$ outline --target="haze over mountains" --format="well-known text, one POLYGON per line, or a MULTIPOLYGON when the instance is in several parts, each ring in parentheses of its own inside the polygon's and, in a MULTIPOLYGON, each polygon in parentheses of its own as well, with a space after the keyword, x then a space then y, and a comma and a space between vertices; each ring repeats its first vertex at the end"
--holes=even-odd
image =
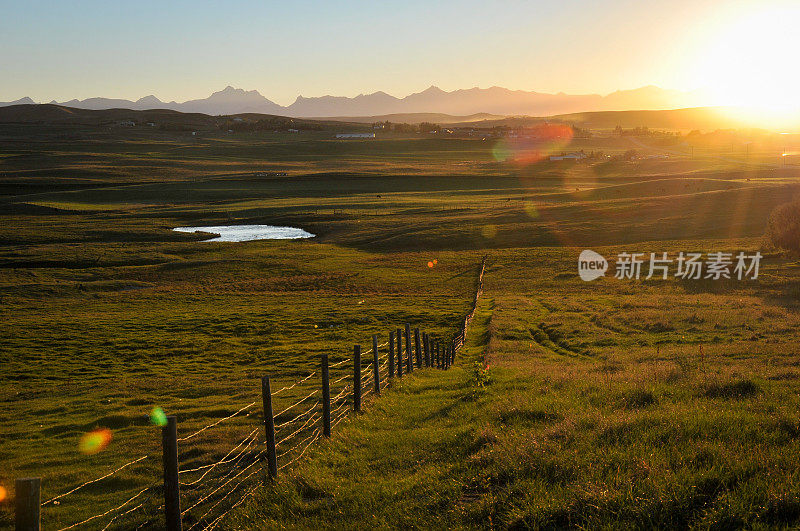
MULTIPOLYGON (((400 98, 381 92, 351 97, 324 96, 307 98, 300 96, 290 106, 281 106, 268 99, 255 90, 247 91, 229 86, 206 98, 180 102, 163 102, 154 96, 146 96, 135 101, 101 97, 61 102, 50 102, 70 107, 96 110, 118 108, 138 110, 165 109, 214 115, 225 115, 245 113, 258 113, 298 117, 372 116, 405 113, 443 113, 455 115, 468 115, 480 113, 539 116, 605 110, 659 110, 699 106, 705 104, 697 94, 663 89, 653 86, 615 92, 604 96, 596 94, 572 95, 563 93, 553 94, 508 89, 500 87, 461 89, 448 92, 433 86, 421 92, 400 98)), ((28 97, 12 102, 0 103, 0 106, 36 103, 28 97)))

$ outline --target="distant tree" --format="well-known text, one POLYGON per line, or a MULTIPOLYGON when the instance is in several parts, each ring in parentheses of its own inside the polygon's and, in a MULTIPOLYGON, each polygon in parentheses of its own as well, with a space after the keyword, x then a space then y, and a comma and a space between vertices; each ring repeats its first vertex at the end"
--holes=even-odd
POLYGON ((415 126, 405 123, 396 123, 392 125, 394 131, 400 133, 411 133, 416 131, 415 126))
POLYGON ((622 129, 621 125, 617 125, 614 130, 614 134, 621 136, 623 135, 623 127, 622 129))
POLYGON ((419 133, 425 133, 434 132, 440 130, 441 126, 438 124, 427 122, 423 122, 419 124, 419 133))
POLYGON ((773 246, 777 248, 796 252, 800 252, 800 201, 796 200, 795 201, 777 206, 772 212, 769 219, 766 232, 766 238, 773 246))

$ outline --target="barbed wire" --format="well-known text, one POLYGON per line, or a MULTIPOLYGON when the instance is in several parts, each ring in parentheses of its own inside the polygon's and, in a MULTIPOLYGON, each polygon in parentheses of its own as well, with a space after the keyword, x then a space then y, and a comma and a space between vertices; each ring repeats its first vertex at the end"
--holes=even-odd
POLYGON ((287 407, 280 412, 274 415, 274 418, 276 418, 283 414, 302 403, 309 398, 320 392, 320 389, 316 389, 309 394, 293 404, 287 407))
POLYGON ((305 453, 305 452, 321 434, 321 433, 318 427, 312 434, 314 436, 312 440, 304 447, 300 454, 290 461, 279 467, 278 470, 280 470, 292 464, 302 457, 305 453))
MULTIPOLYGON (((277 460, 284 456, 290 453, 294 450, 298 448, 300 446, 311 437, 310 435, 292 447, 277 456, 277 460)), ((316 427, 315 432, 318 432, 320 430, 316 427)), ((312 434, 313 435, 314 431, 312 434)))
POLYGON ((351 388, 350 387, 349 385, 346 385, 339 394, 338 394, 330 401, 333 403, 334 403, 351 388))
POLYGON ((349 412, 349 408, 348 410, 346 410, 338 416, 334 422, 332 422, 331 429, 333 429, 342 419, 346 417, 349 412))
POLYGON ((205 501, 212 496, 222 488, 245 472, 247 470, 259 462, 259 457, 265 453, 265 450, 258 453, 252 463, 243 468, 239 473, 229 479, 224 483, 206 495, 195 501, 195 503, 181 512, 181 516, 185 515, 189 511, 196 507, 200 504, 205 501))
POLYGON ((276 391, 271 393, 271 396, 275 396, 280 393, 284 391, 289 390, 313 377, 318 371, 313 371, 313 372, 289 386, 286 386, 276 391))
POLYGON ((339 383, 344 380, 351 377, 353 375, 347 374, 332 382, 330 383, 334 384, 339 383))
POLYGON ((307 421, 296 430, 279 441, 275 443, 276 448, 277 447, 284 442, 292 438, 306 427, 312 422, 321 418, 317 413, 313 414, 307 421))
MULTIPOLYGON (((256 436, 260 428, 256 428, 241 442, 235 447, 224 457, 220 460, 212 464, 200 468, 208 468, 200 477, 193 481, 188 483, 179 482, 181 486, 191 486, 197 484, 219 465, 231 462, 235 462, 256 440, 255 434, 256 436), (246 442, 248 438, 250 441, 240 453, 235 457, 229 460, 226 460, 229 456, 246 442)), ((197 471, 198 469, 187 471, 180 471, 179 474, 192 471, 197 471)))
POLYGON ((236 416, 243 411, 247 410, 249 408, 254 406, 258 402, 252 402, 231 415, 220 419, 202 428, 187 436, 177 439, 178 442, 182 442, 190 439, 194 437, 208 429, 216 426, 223 422, 232 418, 236 416))
POLYGON ((143 507, 149 500, 149 498, 143 502, 129 510, 122 513, 116 515, 107 523, 105 527, 102 528, 102 531, 105 531, 110 528, 110 527, 117 518, 124 516, 133 512, 143 507))
POLYGON ((86 519, 82 521, 78 522, 66 527, 60 529, 59 531, 65 531, 69 530, 87 523, 98 518, 100 518, 109 514, 124 507, 148 490, 155 487, 151 485, 141 490, 122 504, 118 506, 108 510, 103 513, 97 514, 86 519))
POLYGON ((148 458, 150 455, 145 455, 126 463, 109 473, 105 475, 88 481, 50 499, 40 504, 43 506, 65 497, 86 486, 110 477, 129 466, 148 458))
POLYGON ((297 415, 297 416, 290 420, 274 426, 276 432, 288 425, 298 420, 309 413, 309 412, 313 411, 316 406, 320 404, 320 402, 318 399, 311 407, 297 415))
MULTIPOLYGON (((225 495, 218 499, 216 503, 209 508, 202 516, 198 518, 196 522, 189 527, 187 531, 190 531, 203 522, 203 521, 219 504, 230 496, 240 486, 251 477, 260 471, 260 469, 257 469, 252 472, 243 478, 230 489, 228 491, 225 495)), ((229 510, 222 514, 226 514, 235 507, 232 506, 229 510)))
POLYGON ((227 510, 219 516, 207 527, 207 531, 213 531, 221 520, 227 515, 234 509, 243 503, 245 499, 258 489, 259 485, 255 485, 255 486, 246 492, 244 496, 227 510))

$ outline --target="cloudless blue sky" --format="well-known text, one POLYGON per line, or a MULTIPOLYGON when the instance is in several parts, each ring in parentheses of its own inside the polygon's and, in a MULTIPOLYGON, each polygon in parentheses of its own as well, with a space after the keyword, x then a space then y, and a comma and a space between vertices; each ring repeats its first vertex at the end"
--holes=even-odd
POLYGON ((680 89, 695 89, 684 65, 691 63, 703 38, 734 10, 754 3, 744 1, 684 0, 436 1, 405 0, 401 2, 363 1, 311 2, 295 1, 108 1, 82 0, 58 2, 0 0, 0 102, 27 96, 42 101, 98 96, 136 98, 151 94, 168 101, 205 97, 227 85, 256 90, 280 104, 290 104, 297 95, 314 96, 329 94, 350 96, 381 90, 401 97, 434 84, 446 89, 495 86, 548 92, 603 93, 651 84, 680 89))

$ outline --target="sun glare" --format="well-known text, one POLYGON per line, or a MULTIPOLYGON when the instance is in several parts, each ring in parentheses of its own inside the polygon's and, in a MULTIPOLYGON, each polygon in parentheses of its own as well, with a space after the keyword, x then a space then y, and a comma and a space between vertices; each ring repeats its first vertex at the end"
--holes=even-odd
POLYGON ((741 107, 744 114, 763 119, 787 119, 800 113, 800 71, 794 66, 795 54, 800 48, 800 6, 787 4, 737 13, 731 20, 720 22, 719 29, 707 31, 707 42, 700 46, 693 70, 696 85, 703 87, 711 101, 716 105, 741 107))

